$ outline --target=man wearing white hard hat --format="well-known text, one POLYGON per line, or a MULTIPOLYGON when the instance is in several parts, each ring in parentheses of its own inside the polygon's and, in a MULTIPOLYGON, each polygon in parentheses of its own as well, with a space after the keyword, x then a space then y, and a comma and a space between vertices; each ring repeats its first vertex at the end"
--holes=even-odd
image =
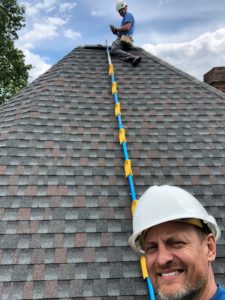
POLYGON ((129 240, 130 245, 138 254, 145 255, 147 269, 154 288, 162 300, 225 300, 225 290, 216 284, 212 267, 212 263, 215 259, 216 255, 216 242, 220 237, 221 233, 216 221, 213 216, 209 215, 205 209, 198 200, 186 191, 177 187, 165 185, 166 186, 152 186, 140 197, 133 215, 133 233, 129 240))
POLYGON ((135 21, 134 16, 130 13, 127 12, 127 3, 124 1, 118 1, 116 7, 116 8, 118 12, 122 18, 121 25, 120 27, 116 27, 112 25, 110 25, 111 30, 113 34, 117 35, 117 39, 113 42, 111 49, 111 54, 114 55, 118 56, 118 58, 124 61, 130 62, 133 66, 137 66, 141 61, 141 57, 133 55, 127 51, 132 49, 133 45, 132 46, 133 40, 133 35, 135 28, 135 21))

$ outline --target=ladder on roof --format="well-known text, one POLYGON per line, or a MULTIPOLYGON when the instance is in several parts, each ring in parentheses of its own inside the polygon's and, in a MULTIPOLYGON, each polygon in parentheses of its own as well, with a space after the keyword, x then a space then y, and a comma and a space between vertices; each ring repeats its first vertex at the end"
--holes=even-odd
MULTIPOLYGON (((106 46, 108 59, 109 75, 110 77, 111 75, 112 90, 112 94, 114 99, 115 107, 115 115, 117 118, 119 130, 119 140, 120 144, 122 147, 125 161, 124 166, 124 171, 125 175, 128 180, 130 188, 130 191, 132 202, 131 208, 132 212, 132 216, 134 213, 134 211, 137 204, 138 200, 136 197, 135 189, 133 181, 133 175, 132 170, 131 161, 129 158, 126 140, 125 130, 122 123, 121 112, 121 105, 118 98, 117 85, 114 75, 114 67, 112 63, 108 46, 107 41, 106 42, 106 46)), ((141 256, 140 260, 142 271, 143 277, 146 281, 148 289, 149 299, 151 300, 155 300, 154 291, 151 281, 148 274, 146 265, 146 261, 144 256, 141 256)))

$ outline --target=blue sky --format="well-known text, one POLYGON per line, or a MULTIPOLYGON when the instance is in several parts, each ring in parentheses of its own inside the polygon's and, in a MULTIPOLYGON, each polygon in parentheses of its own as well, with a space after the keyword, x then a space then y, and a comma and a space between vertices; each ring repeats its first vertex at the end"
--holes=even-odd
MULTIPOLYGON (((201 80, 206 72, 215 66, 225 66, 225 0, 219 0, 215 1, 209 0, 127 0, 128 10, 135 15, 136 23, 136 31, 134 35, 135 45, 141 47, 176 67, 201 80)), ((104 44, 107 38, 109 44, 115 39, 109 28, 110 23, 116 26, 120 24, 121 18, 115 9, 117 0, 41 0, 19 0, 18 3, 26 7, 26 27, 19 32, 19 39, 15 45, 24 51, 27 63, 31 63, 34 67, 30 74, 31 81, 43 73, 77 46, 104 44)))

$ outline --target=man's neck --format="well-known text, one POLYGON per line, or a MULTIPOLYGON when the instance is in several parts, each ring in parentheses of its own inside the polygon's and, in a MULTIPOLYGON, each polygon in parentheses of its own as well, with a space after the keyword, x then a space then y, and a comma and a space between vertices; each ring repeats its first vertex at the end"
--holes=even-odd
POLYGON ((213 271, 210 272, 210 273, 206 287, 202 293, 195 299, 192 300, 208 300, 212 299, 215 294, 217 290, 217 286, 215 281, 213 271))

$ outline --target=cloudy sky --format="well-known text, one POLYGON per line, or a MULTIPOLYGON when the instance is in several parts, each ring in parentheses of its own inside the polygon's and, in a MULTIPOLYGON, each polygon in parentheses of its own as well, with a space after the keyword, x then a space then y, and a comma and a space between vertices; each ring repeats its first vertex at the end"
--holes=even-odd
MULTIPOLYGON (((215 66, 225 66, 225 0, 127 0, 129 11, 135 15, 136 20, 135 45, 142 47, 148 51, 176 67, 201 80, 206 72, 215 66)), ((26 57, 26 62, 31 63, 34 67, 30 75, 31 81, 43 73, 77 46, 105 44, 106 38, 110 44, 114 38, 109 28, 110 23, 119 26, 121 18, 115 9, 117 0, 21 0, 17 1, 26 7, 26 27, 20 33, 16 46, 23 50, 26 57)))

